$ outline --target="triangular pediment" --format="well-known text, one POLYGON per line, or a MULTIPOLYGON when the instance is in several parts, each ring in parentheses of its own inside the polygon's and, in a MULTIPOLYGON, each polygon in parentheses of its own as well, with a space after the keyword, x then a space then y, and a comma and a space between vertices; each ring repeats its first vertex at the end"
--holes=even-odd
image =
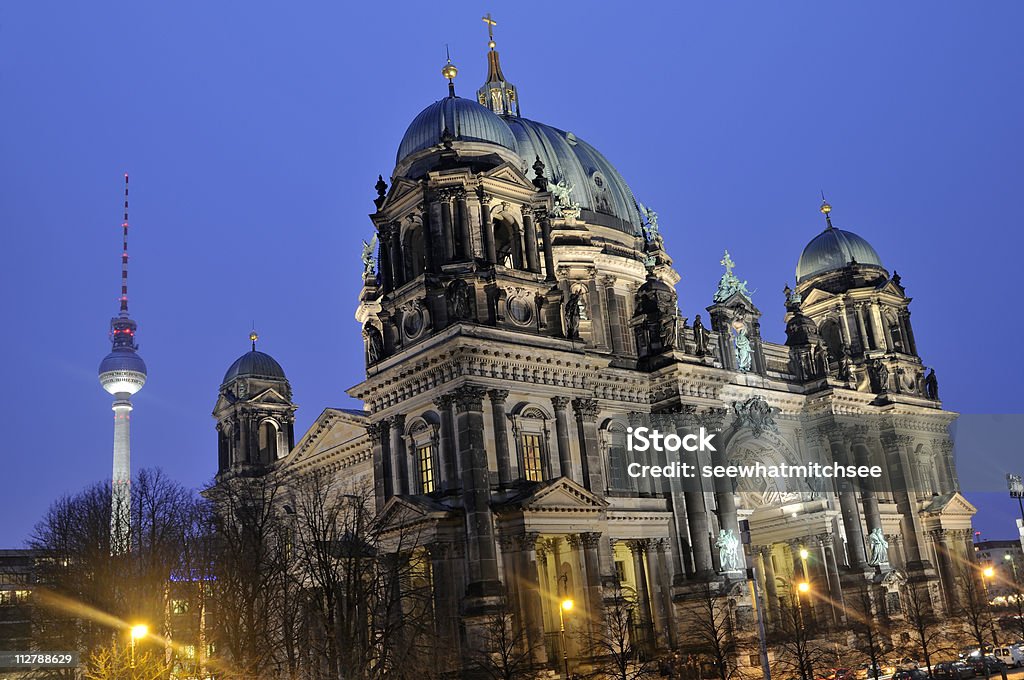
POLYGON ((900 298, 905 297, 905 293, 903 289, 892 281, 890 279, 875 289, 880 293, 887 293, 900 298))
POLYGON ((508 182, 512 183, 533 191, 535 188, 527 176, 517 167, 511 163, 505 162, 482 174, 483 177, 490 179, 508 182))
POLYGON ((448 508, 430 499, 408 496, 393 496, 385 505, 374 521, 378 526, 392 528, 408 525, 430 518, 439 519, 447 517, 452 511, 448 508))
POLYGON ((814 289, 802 297, 802 305, 813 305, 822 301, 826 301, 834 297, 834 295, 820 289, 814 289))
POLYGON ((407 194, 415 191, 422 195, 422 188, 419 184, 404 177, 400 177, 395 179, 393 184, 387 192, 385 201, 382 205, 382 208, 390 203, 399 200, 407 194))
POLYGON ((232 406, 238 400, 231 394, 220 393, 213 409, 213 414, 215 415, 219 413, 223 410, 232 406))
POLYGON ((965 497, 958 492, 953 492, 934 497, 922 508, 921 512, 944 517, 962 517, 969 518, 974 516, 977 512, 977 508, 970 503, 965 497))
POLYGON ((272 404, 286 406, 291 406, 290 401, 273 388, 269 388, 248 399, 249 403, 268 404, 272 404))
POLYGON ((519 501, 518 505, 526 510, 577 509, 583 508, 597 510, 608 507, 608 503, 595 495, 580 485, 566 478, 562 477, 537 487, 528 495, 519 501))

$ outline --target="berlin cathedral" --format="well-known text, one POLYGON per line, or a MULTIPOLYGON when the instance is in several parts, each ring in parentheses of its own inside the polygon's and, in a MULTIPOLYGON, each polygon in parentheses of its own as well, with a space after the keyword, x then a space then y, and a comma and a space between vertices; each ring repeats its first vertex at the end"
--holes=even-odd
POLYGON ((907 588, 919 588, 940 613, 955 601, 955 565, 972 558, 970 522, 975 510, 960 494, 948 429, 956 414, 942 409, 935 375, 918 355, 908 297, 900 278, 862 236, 833 226, 829 204, 822 202, 823 230, 808 226, 809 242, 796 259, 796 287, 784 291, 785 344, 762 340, 760 311, 726 251, 719 285, 702 316, 682 317, 675 287, 679 280, 654 211, 640 204, 620 173, 594 146, 570 132, 520 116, 519 91, 504 75, 492 34, 485 81, 471 98, 456 95, 456 66, 444 65, 448 93, 416 114, 401 140, 390 182, 378 179, 371 220, 377 236, 364 248, 361 291, 355 312, 365 344, 365 378, 347 391, 365 410, 326 409, 296 442, 291 388, 280 363, 254 346, 228 369, 216 405, 220 480, 255 471, 326 472, 371 490, 377 522, 393 531, 417 527, 415 547, 429 566, 435 629, 459 648, 452 662, 456 670, 478 642, 488 616, 507 610, 523 631, 536 667, 560 671, 563 657, 582 664, 583 651, 559 640, 560 628, 597 620, 623 591, 635 601, 634 630, 652 650, 676 649, 686 636, 694 593, 707 584, 734 598, 738 620, 757 608, 769 626, 802 579, 819 595, 808 600, 807 617, 842 625, 844 593, 870 587, 880 610, 897 617, 907 588), (667 453, 628 451, 627 432, 640 424, 682 435, 704 428, 719 435, 715 453, 681 454, 696 462, 833 463, 881 467, 876 479, 715 479, 633 476, 629 464, 665 465, 667 453), (576 603, 569 623, 558 605, 569 596, 576 603))

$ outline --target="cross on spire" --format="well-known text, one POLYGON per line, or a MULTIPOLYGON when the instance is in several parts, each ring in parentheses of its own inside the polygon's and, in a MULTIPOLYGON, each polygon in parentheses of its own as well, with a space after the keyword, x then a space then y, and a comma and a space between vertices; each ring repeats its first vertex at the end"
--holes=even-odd
POLYGON ((496 21, 492 19, 490 12, 486 16, 482 17, 482 21, 483 21, 487 24, 489 37, 489 48, 492 50, 496 47, 493 35, 493 27, 497 25, 496 21))
POLYGON ((723 259, 719 261, 726 269, 726 273, 732 273, 732 271, 735 266, 735 262, 731 258, 727 250, 725 250, 723 259))

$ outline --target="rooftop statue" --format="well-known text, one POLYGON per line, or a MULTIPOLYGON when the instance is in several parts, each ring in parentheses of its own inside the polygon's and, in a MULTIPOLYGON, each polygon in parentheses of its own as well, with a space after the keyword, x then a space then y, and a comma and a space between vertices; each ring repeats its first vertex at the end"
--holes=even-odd
POLYGON ((363 246, 361 258, 364 269, 364 276, 372 276, 376 273, 377 259, 375 253, 378 241, 376 233, 374 234, 370 242, 363 241, 363 246))
POLYGON ((644 220, 642 234, 646 241, 650 243, 655 243, 660 245, 662 240, 660 234, 657 212, 641 203, 637 203, 644 220))
POLYGON ((719 531, 719 536, 715 545, 719 548, 720 566, 721 571, 725 572, 732 571, 737 571, 741 569, 739 553, 739 546, 740 542, 733 530, 723 530, 719 531))
POLYGON ((870 548, 870 555, 868 563, 873 566, 877 566, 889 563, 888 552, 889 544, 884 535, 881 528, 877 527, 872 529, 868 536, 868 540, 870 548))
POLYGON ((726 270, 718 283, 718 287, 713 297, 713 301, 717 303, 724 302, 737 292, 750 300, 754 291, 750 291, 747 286, 747 281, 740 281, 732 271, 735 266, 735 262, 731 258, 726 249, 723 259, 719 262, 724 266, 726 270))
POLYGON ((575 188, 573 184, 568 184, 564 178, 555 183, 548 183, 548 189, 555 197, 553 215, 561 218, 563 209, 578 207, 571 197, 571 193, 575 188))

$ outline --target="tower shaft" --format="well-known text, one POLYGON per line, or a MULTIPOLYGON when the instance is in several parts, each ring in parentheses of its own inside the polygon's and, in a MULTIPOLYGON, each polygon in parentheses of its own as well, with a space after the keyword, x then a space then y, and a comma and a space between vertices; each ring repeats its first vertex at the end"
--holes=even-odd
POLYGON ((114 434, 113 453, 111 527, 111 553, 116 554, 127 552, 129 548, 130 508, 130 413, 133 408, 128 398, 115 400, 112 409, 114 413, 114 434))

